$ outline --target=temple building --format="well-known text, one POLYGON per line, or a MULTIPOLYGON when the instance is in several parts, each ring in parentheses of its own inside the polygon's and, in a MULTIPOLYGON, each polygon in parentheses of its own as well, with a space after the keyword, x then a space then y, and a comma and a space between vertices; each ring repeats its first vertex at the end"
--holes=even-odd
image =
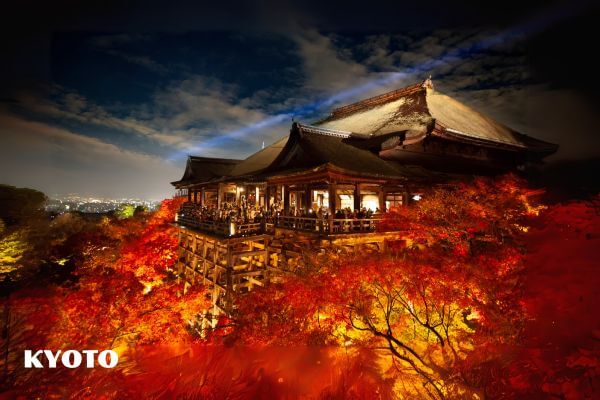
POLYGON ((377 231, 377 222, 390 207, 408 206, 421 198, 424 189, 436 185, 445 185, 471 175, 503 173, 538 163, 557 150, 557 146, 514 131, 452 98, 436 91, 430 78, 420 83, 334 109, 327 118, 312 124, 292 123, 289 135, 242 160, 189 156, 183 178, 172 183, 187 199, 178 215, 181 248, 180 269, 190 285, 197 276, 215 289, 214 304, 222 312, 229 312, 230 294, 265 282, 275 272, 300 261, 298 243, 305 241, 319 247, 334 245, 344 248, 384 250, 386 241, 398 239, 394 234, 377 231))
MULTIPOLYGON (((280 215, 297 217, 320 213, 328 215, 333 221, 338 210, 367 210, 374 214, 384 212, 390 207, 408 204, 425 186, 451 181, 462 175, 499 173, 537 163, 557 150, 557 146, 516 132, 450 97, 435 91, 431 78, 423 82, 335 109, 324 119, 311 125, 293 122, 289 135, 243 160, 189 156, 183 178, 172 185, 187 193, 189 203, 218 210, 241 203, 266 212, 276 210, 280 215)), ((183 214, 181 223, 194 223, 183 214)), ((338 229, 325 223, 326 232, 338 229)))

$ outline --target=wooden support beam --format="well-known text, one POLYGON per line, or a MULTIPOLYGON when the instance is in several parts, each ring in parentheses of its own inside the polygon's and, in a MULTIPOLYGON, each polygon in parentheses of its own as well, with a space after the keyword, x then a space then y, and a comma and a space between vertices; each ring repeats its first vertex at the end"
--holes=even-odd
POLYGON ((228 246, 226 256, 225 286, 226 287, 224 303, 224 307, 227 313, 231 312, 233 305, 233 280, 232 276, 233 270, 233 258, 231 248, 232 247, 228 246))
POLYGON ((270 186, 267 184, 265 188, 265 209, 269 209, 271 204, 270 203, 271 186, 270 186))
POLYGON ((263 274, 265 272, 261 270, 257 270, 259 271, 247 271, 235 272, 231 275, 235 277, 254 276, 259 276, 263 274))
POLYGON ((218 184, 217 195, 217 209, 221 209, 223 198, 223 184, 221 183, 218 184))
POLYGON ((218 283, 215 284, 215 288, 218 292, 219 291, 226 293, 227 291, 226 287, 218 283))
MULTIPOLYGON (((393 237, 388 234, 343 234, 331 236, 327 239, 317 238, 296 233, 277 232, 272 235, 265 234, 261 235, 222 239, 188 229, 178 228, 178 234, 180 243, 176 263, 180 275, 178 278, 186 290, 191 284, 204 284, 207 292, 211 294, 213 306, 208 319, 214 328, 217 316, 224 312, 232 313, 235 296, 267 283, 280 281, 285 274, 291 274, 304 267, 303 249, 323 250, 327 253, 341 249, 348 254, 364 252, 379 252, 385 249, 385 240, 399 238, 396 232, 393 237)), ((331 203, 335 202, 333 194, 331 203)))
POLYGON ((304 209, 307 214, 312 207, 312 205, 311 186, 309 184, 305 184, 307 185, 304 185, 304 209))
POLYGON ((354 187, 353 199, 354 201, 354 209, 356 210, 360 210, 361 203, 360 190, 360 184, 356 183, 354 187))
POLYGON ((244 256, 250 256, 264 253, 264 250, 260 249, 261 250, 255 250, 241 251, 233 252, 232 255, 237 257, 244 256))
POLYGON ((335 216, 337 204, 337 187, 335 182, 331 182, 328 188, 329 196, 329 200, 328 198, 329 203, 328 208, 329 208, 328 219, 328 225, 329 225, 327 233, 333 233, 333 223, 335 216))
POLYGON ((334 215, 337 208, 337 186, 335 182, 331 182, 329 186, 329 205, 330 215, 334 215))
POLYGON ((283 204, 284 212, 285 214, 289 214, 289 186, 285 185, 283 185, 282 188, 283 204))
POLYGON ((257 184, 255 187, 255 209, 257 209, 258 210, 260 206, 260 190, 257 184))
POLYGON ((251 277, 246 277, 246 279, 254 285, 257 285, 262 287, 264 286, 263 282, 260 281, 251 277))

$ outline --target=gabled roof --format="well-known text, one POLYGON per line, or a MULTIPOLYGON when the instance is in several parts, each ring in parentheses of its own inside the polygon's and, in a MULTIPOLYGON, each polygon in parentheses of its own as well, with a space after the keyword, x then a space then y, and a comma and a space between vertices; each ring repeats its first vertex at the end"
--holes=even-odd
POLYGON ((557 146, 519 133, 451 97, 434 90, 432 81, 429 79, 424 82, 367 99, 333 110, 330 116, 315 124, 321 127, 371 135, 382 135, 409 130, 440 136, 454 140, 474 142, 481 145, 510 147, 516 149, 551 152, 556 152, 557 146))
POLYGON ((277 157, 288 141, 289 136, 285 136, 272 144, 251 155, 233 167, 231 171, 231 176, 240 176, 260 172, 269 166, 277 157))
POLYGON ((363 176, 401 178, 415 177, 415 172, 409 169, 403 170, 402 167, 386 161, 369 151, 353 145, 354 138, 348 132, 336 131, 298 123, 294 123, 288 141, 272 164, 263 171, 263 175, 267 176, 280 173, 284 171, 292 172, 314 168, 327 164, 350 173, 363 176))
POLYGON ((234 167, 241 162, 241 160, 233 159, 188 156, 186 167, 183 177, 178 181, 171 183, 175 186, 196 183, 203 183, 229 175, 234 167))

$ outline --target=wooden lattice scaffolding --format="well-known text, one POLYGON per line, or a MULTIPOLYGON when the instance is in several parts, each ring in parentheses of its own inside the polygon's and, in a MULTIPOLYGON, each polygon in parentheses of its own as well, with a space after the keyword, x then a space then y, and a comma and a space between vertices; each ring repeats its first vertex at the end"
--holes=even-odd
POLYGON ((233 310, 233 302, 234 296, 246 293, 258 286, 263 286, 269 282, 275 282, 286 274, 294 273, 305 266, 309 258, 327 254, 356 254, 385 252, 388 242, 400 240, 398 232, 334 235, 324 237, 281 229, 277 229, 273 234, 263 234, 244 237, 224 238, 196 230, 178 226, 179 242, 179 256, 177 266, 177 271, 183 283, 184 293, 194 284, 204 285, 211 298, 212 310, 207 310, 207 323, 214 327, 217 316, 223 314, 229 315, 233 310))

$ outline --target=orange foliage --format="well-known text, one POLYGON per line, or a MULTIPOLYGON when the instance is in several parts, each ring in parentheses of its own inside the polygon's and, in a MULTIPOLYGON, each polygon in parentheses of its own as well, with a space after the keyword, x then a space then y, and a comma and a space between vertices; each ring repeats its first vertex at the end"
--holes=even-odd
POLYGON ((12 391, 5 394, 11 398, 19 394, 50 398, 197 398, 209 399, 300 398, 356 399, 429 398, 593 398, 598 391, 600 326, 594 312, 598 302, 599 276, 596 272, 599 200, 552 206, 545 210, 533 202, 537 194, 511 175, 498 180, 479 179, 459 187, 432 189, 414 206, 391 210, 384 219, 384 228, 401 231, 405 245, 384 256, 342 256, 337 253, 310 255, 306 270, 236 299, 236 314, 222 319, 217 330, 201 340, 192 326, 198 314, 209 307, 209 301, 200 287, 182 297, 175 275, 169 270, 175 260, 177 242, 170 224, 179 202, 167 200, 156 213, 119 221, 106 221, 94 231, 85 233, 72 245, 80 254, 74 283, 42 291, 19 292, 6 304, 22 317, 13 327, 24 338, 14 346, 61 348, 117 348, 123 356, 117 370, 11 371, 12 391))
POLYGON ((574 399, 597 398, 600 391, 600 323, 597 310, 600 303, 600 278, 597 261, 600 255, 600 197, 587 202, 573 202, 550 207, 535 223, 527 239, 528 252, 526 256, 527 274, 524 281, 522 302, 528 315, 518 353, 510 367, 510 382, 517 398, 548 397, 574 399))
POLYGON ((183 201, 181 198, 164 200, 159 210, 153 214, 138 237, 126 243, 122 251, 118 266, 123 270, 130 271, 145 285, 150 288, 160 284, 164 278, 166 269, 174 265, 177 255, 177 239, 173 225, 175 214, 183 201))
POLYGON ((202 290, 192 291, 185 296, 181 296, 181 289, 167 269, 173 265, 176 259, 177 241, 174 230, 170 223, 179 204, 180 200, 165 200, 158 211, 151 216, 138 236, 128 240, 120 250, 116 265, 99 264, 87 266, 91 269, 81 269, 77 290, 65 289, 57 334, 53 335, 56 345, 68 343, 75 346, 94 345, 110 349, 120 343, 150 343, 186 340, 188 327, 200 312, 209 306, 202 290), (147 290, 147 284, 153 284, 154 290, 147 290))
POLYGON ((523 311, 518 301, 520 278, 523 268, 520 246, 525 225, 532 209, 528 193, 513 176, 497 182, 481 179, 453 190, 432 190, 414 207, 398 208, 387 214, 383 225, 385 229, 402 231, 408 247, 399 253, 380 257, 345 258, 333 257, 322 266, 289 278, 281 285, 272 285, 240 299, 237 317, 239 339, 247 343, 264 343, 280 345, 299 343, 377 349, 382 359, 370 361, 381 365, 380 373, 395 378, 398 395, 426 397, 485 396, 497 392, 488 376, 503 363, 497 351, 516 344, 523 311))

